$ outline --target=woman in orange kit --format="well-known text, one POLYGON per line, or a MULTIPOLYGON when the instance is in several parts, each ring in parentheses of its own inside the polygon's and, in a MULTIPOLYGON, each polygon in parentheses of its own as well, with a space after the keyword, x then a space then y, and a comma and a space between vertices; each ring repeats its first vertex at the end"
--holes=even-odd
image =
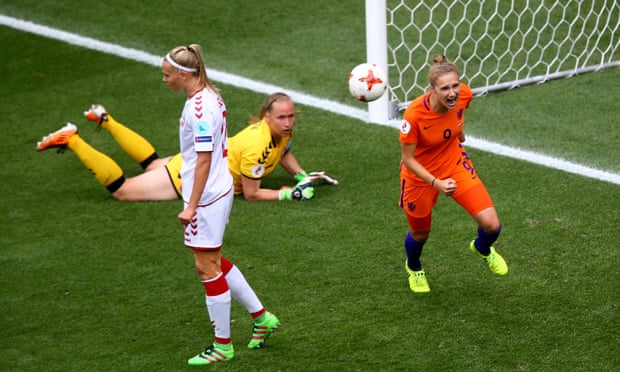
POLYGON ((466 210, 478 224, 478 236, 468 244, 471 250, 486 261, 491 271, 499 275, 505 275, 508 271, 507 264, 492 245, 497 239, 501 230, 501 224, 489 193, 477 174, 462 143, 465 139, 463 132, 465 113, 473 97, 471 89, 465 84, 460 82, 458 67, 444 56, 438 55, 434 59, 429 71, 429 90, 414 100, 405 111, 400 131, 400 140, 402 150, 400 172, 401 185, 400 206, 406 213, 409 229, 404 242, 407 259, 405 265, 409 278, 410 289, 416 293, 430 292, 430 288, 420 260, 423 247, 429 236, 432 219, 432 210, 436 204, 439 193, 449 196, 466 210))

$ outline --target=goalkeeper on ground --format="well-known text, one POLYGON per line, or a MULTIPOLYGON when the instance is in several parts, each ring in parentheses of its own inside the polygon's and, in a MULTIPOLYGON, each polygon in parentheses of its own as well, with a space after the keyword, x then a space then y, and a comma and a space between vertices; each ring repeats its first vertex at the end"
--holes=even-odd
MULTIPOLYGON (((37 145, 37 150, 42 151, 52 148, 73 151, 95 177, 112 195, 116 199, 122 201, 155 201, 180 199, 181 191, 180 173, 181 161, 180 154, 166 157, 160 157, 151 143, 141 135, 114 119, 102 105, 93 105, 84 114, 85 118, 96 123, 112 135, 123 151, 143 168, 145 172, 132 177, 126 177, 118 163, 86 142, 79 134, 77 126, 71 123, 44 137, 37 145)), ((265 200, 308 200, 314 195, 312 186, 323 183, 337 184, 336 180, 322 172, 304 173, 291 153, 280 149, 273 152, 266 152, 264 158, 262 150, 267 148, 260 144, 260 156, 254 160, 256 165, 265 158, 272 166, 268 168, 266 163, 260 176, 251 172, 242 177, 240 172, 231 170, 234 176, 236 194, 244 194, 246 199, 265 200), (258 191, 261 179, 268 175, 279 162, 291 175, 296 176, 297 184, 290 188, 279 190, 266 190, 258 191)), ((260 116, 271 121, 274 102, 286 98, 290 102, 288 96, 281 94, 273 94, 266 102, 260 116)), ((246 164, 252 163, 247 161, 247 146, 243 150, 235 148, 244 144, 244 140, 239 141, 231 146, 230 142, 236 142, 229 138, 229 154, 234 154, 246 164)), ((241 138, 255 138, 242 133, 250 128, 261 127, 260 122, 272 126, 263 119, 238 133, 241 138)), ((285 148, 290 145, 290 127, 287 133, 279 142, 269 141, 277 145, 284 143, 285 148)), ((294 118, 287 123, 294 125, 294 118)), ((254 168, 257 173, 260 168, 254 168)), ((275 107, 280 107, 276 102, 275 107)))
POLYGON ((234 180, 235 194, 242 194, 248 200, 308 200, 313 197, 314 186, 321 183, 338 184, 337 180, 322 172, 316 172, 306 173, 290 150, 293 130, 296 120, 296 114, 294 104, 289 96, 283 93, 274 93, 267 98, 259 113, 258 119, 253 120, 250 125, 229 139, 228 166, 234 180), (262 188, 261 181, 275 169, 278 164, 296 180, 297 184, 291 187, 284 187, 279 190, 262 188))

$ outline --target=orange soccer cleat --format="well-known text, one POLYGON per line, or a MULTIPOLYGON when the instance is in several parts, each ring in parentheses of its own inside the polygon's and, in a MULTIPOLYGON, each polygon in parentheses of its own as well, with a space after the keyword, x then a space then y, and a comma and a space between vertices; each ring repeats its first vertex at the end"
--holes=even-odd
POLYGON ((58 148, 62 149, 65 148, 70 138, 79 132, 77 126, 71 123, 67 123, 65 126, 54 132, 53 132, 42 138, 42 140, 37 143, 37 151, 43 151, 49 148, 58 148))

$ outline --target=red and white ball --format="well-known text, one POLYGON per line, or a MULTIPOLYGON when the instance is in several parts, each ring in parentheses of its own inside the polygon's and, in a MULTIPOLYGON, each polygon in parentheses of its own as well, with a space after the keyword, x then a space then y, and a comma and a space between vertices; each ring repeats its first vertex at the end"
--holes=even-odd
POLYGON ((353 68, 349 75, 348 85, 351 95, 357 99, 364 102, 370 102, 378 99, 384 94, 387 89, 387 75, 380 67, 372 63, 362 63, 353 68))

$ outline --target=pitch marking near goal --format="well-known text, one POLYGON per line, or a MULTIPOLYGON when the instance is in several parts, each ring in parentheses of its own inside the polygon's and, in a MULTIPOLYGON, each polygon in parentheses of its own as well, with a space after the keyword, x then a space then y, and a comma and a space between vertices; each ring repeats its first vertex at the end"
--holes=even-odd
MULTIPOLYGON (((0 14, 0 25, 6 26, 23 31, 58 40, 74 45, 159 67, 162 57, 131 48, 124 47, 26 21, 10 17, 0 14)), ((585 166, 569 161, 526 150, 516 148, 473 137, 467 136, 467 146, 473 148, 532 163, 595 179, 620 185, 620 174, 614 173, 585 166)), ((368 115, 365 110, 309 95, 304 93, 265 83, 217 70, 209 69, 208 74, 213 80, 244 89, 266 94, 270 94, 276 91, 286 91, 295 102, 363 121, 368 121, 368 115)), ((399 129, 400 121, 393 120, 389 122, 380 124, 399 129)))

